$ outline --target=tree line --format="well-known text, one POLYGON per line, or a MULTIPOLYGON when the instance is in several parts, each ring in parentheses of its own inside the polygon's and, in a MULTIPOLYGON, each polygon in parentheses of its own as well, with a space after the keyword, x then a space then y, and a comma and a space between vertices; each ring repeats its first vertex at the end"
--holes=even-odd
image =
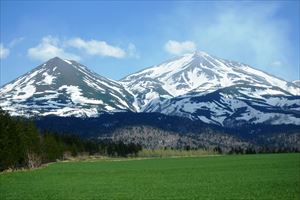
MULTIPOLYGON (((85 139, 75 135, 65 134, 61 133, 59 134, 48 131, 42 131, 38 130, 34 123, 30 120, 19 117, 12 117, 0 108, 0 171, 7 169, 30 168, 37 167, 44 163, 55 162, 53 161, 66 159, 80 155, 98 155, 116 157, 120 157, 137 156, 142 149, 142 146, 131 141, 126 143, 109 139, 85 139)), ((178 148, 174 148, 174 150, 184 150, 188 152, 190 151, 203 150, 212 151, 219 154, 245 154, 268 153, 300 152, 298 148, 281 145, 274 146, 270 145, 246 146, 241 146, 226 148, 217 145, 211 149, 207 149, 204 147, 195 147, 185 146, 178 148)), ((173 146, 169 149, 173 150, 173 146)), ((167 147, 164 147, 167 151, 167 147)), ((125 139, 124 141, 129 141, 125 139)))
POLYGON ((262 145, 257 147, 251 146, 245 148, 239 147, 232 147, 228 150, 230 151, 224 151, 221 147, 217 146, 213 149, 213 151, 219 154, 230 154, 228 155, 235 154, 257 154, 276 153, 299 153, 299 149, 298 149, 294 147, 286 147, 270 146, 266 146, 262 145))
POLYGON ((124 157, 131 156, 137 156, 137 154, 142 148, 140 145, 131 143, 129 144, 124 144, 123 142, 101 141, 84 139, 74 135, 53 133, 48 131, 40 132, 32 121, 22 118, 11 117, 8 113, 0 109, 0 171, 7 169, 30 168, 38 167, 42 164, 64 159, 70 156, 74 157, 81 154, 95 155, 96 154, 100 155, 124 157))

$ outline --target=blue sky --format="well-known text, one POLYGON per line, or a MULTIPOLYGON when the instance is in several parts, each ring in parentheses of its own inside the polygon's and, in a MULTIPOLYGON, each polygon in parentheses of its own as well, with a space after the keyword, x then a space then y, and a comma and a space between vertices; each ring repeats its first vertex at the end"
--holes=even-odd
POLYGON ((146 67, 157 64, 176 56, 197 49, 222 58, 243 62, 276 76, 291 81, 299 78, 299 56, 300 52, 299 29, 299 1, 226 2, 222 1, 181 2, 157 1, 115 1, 111 2, 83 1, 26 1, 1 1, 1 33, 0 38, 1 86, 32 69, 52 56, 58 56, 77 60, 99 74, 116 80, 146 67))

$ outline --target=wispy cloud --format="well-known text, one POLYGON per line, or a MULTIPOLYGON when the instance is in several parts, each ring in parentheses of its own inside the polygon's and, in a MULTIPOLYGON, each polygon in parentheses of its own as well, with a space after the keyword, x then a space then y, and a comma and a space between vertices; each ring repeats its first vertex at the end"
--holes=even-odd
POLYGON ((11 49, 16 45, 21 42, 24 38, 22 37, 18 38, 16 38, 11 41, 7 46, 6 48, 4 45, 5 44, 0 43, 0 59, 4 59, 8 57, 11 52, 11 49))
MULTIPOLYGON (((278 13, 279 5, 275 3, 270 3, 265 6, 262 4, 248 4, 246 1, 243 5, 230 4, 230 3, 220 6, 219 11, 214 20, 214 23, 210 23, 206 28, 200 27, 196 28, 195 37, 202 38, 199 41, 203 46, 219 55, 221 55, 230 58, 238 59, 239 61, 250 62, 255 65, 263 66, 266 68, 275 61, 279 61, 281 63, 288 63, 291 47, 292 45, 289 40, 289 34, 290 28, 288 23, 275 17, 278 13)), ((279 67, 279 62, 274 64, 279 67)))
POLYGON ((5 48, 3 44, 1 42, 0 44, 0 59, 2 59, 6 58, 9 54, 10 52, 8 48, 5 48))
POLYGON ((196 50, 196 44, 194 42, 190 41, 185 41, 181 42, 173 40, 169 40, 165 45, 164 48, 168 53, 177 55, 189 52, 192 52, 196 50))
POLYGON ((47 37, 43 37, 40 43, 36 46, 28 49, 27 54, 29 58, 42 61, 44 61, 57 56, 62 58, 74 60, 79 60, 82 58, 81 57, 75 54, 71 53, 65 51, 60 43, 62 42, 57 38, 50 36, 45 36, 47 37))
POLYGON ((277 60, 273 62, 272 61, 271 66, 278 67, 282 66, 282 62, 277 60))
POLYGON ((140 55, 136 47, 133 43, 131 43, 128 45, 127 52, 128 57, 140 58, 140 55))
POLYGON ((125 50, 124 50, 119 47, 111 45, 104 41, 92 40, 84 40, 80 38, 73 38, 75 39, 71 39, 66 42, 67 46, 70 46, 82 50, 86 53, 90 55, 107 56, 109 57, 122 58, 126 56, 126 54, 125 50))
POLYGON ((20 37, 13 39, 8 45, 9 48, 13 48, 14 47, 18 44, 22 42, 24 39, 24 37, 20 37))

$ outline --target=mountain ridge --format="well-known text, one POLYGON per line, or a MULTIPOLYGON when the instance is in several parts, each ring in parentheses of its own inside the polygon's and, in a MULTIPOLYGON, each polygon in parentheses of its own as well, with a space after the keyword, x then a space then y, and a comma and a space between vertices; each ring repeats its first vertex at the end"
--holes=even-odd
POLYGON ((179 56, 129 75, 118 81, 111 80, 97 74, 78 62, 70 60, 64 60, 57 57, 51 59, 36 68, 3 86, 0 90, 0 107, 14 115, 24 115, 29 117, 37 115, 42 116, 51 115, 85 117, 95 117, 104 112, 159 112, 164 114, 185 117, 211 124, 222 126, 241 126, 247 123, 292 124, 300 125, 300 88, 295 84, 273 76, 243 63, 222 59, 197 50, 196 52, 179 56))

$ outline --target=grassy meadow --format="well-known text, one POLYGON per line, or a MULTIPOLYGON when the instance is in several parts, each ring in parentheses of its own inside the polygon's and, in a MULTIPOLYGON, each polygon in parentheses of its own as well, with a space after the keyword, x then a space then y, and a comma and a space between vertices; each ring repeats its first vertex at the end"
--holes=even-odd
POLYGON ((50 199, 64 200, 79 199, 85 200, 94 199, 173 199, 270 199, 279 200, 300 199, 300 154, 267 154, 263 155, 244 155, 167 158, 135 159, 120 159, 73 162, 62 162, 50 164, 49 166, 29 171, 5 172, 0 174, 0 199, 4 200, 9 199, 45 200, 50 199))

